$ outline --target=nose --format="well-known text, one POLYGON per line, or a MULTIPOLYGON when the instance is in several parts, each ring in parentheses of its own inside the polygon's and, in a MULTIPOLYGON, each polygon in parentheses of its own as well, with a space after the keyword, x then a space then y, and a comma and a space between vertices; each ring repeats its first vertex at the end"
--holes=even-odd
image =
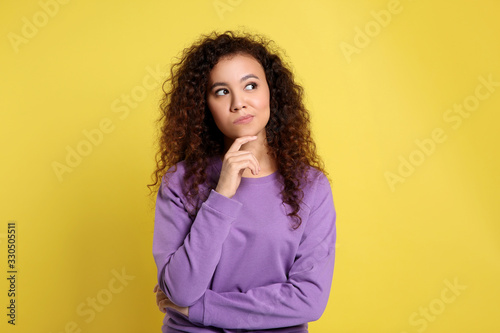
POLYGON ((232 112, 236 112, 244 108, 246 108, 246 104, 242 95, 238 93, 233 93, 232 95, 231 106, 231 110, 232 112))

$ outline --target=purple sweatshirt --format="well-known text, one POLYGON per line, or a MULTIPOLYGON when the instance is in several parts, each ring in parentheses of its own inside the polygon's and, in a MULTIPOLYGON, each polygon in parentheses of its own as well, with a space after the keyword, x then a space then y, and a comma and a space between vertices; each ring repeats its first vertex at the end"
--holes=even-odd
MULTIPOLYGON (((163 177, 156 201, 153 253, 158 271, 158 285, 172 302, 182 307, 189 307, 189 318, 177 311, 168 308, 163 324, 163 332, 233 332, 256 331, 297 333, 307 332, 308 322, 318 320, 326 308, 331 286, 334 265, 336 234, 336 217, 330 185, 325 175, 313 167, 309 167, 310 182, 303 187, 304 196, 299 213, 303 222, 296 231, 291 228, 293 220, 285 214, 291 211, 291 207, 282 203, 280 177, 278 172, 259 178, 242 178, 235 195, 229 198, 207 187, 201 187, 209 193, 193 220, 187 212, 182 179, 185 172, 184 162, 179 162, 175 174, 168 173, 163 177), (165 177, 169 177, 166 186, 165 177)), ((217 182, 223 161, 215 156, 207 170, 207 176, 217 182)))

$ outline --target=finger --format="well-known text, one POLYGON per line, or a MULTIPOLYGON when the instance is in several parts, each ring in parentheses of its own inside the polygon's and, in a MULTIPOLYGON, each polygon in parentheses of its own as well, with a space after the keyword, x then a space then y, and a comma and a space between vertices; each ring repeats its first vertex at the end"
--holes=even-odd
POLYGON ((157 300, 159 299, 157 299, 156 303, 158 307, 163 308, 163 307, 167 307, 168 305, 172 305, 171 304, 170 300, 166 299, 157 300))
POLYGON ((164 300, 163 300, 159 302, 159 306, 163 307, 167 307, 171 306, 170 307, 174 306, 174 305, 170 300, 166 299, 164 300))
POLYGON ((153 291, 154 292, 156 293, 158 290, 158 286, 159 288, 158 284, 156 284, 153 291))
POLYGON ((156 297, 156 303, 158 306, 161 302, 170 301, 167 296, 166 296, 163 294, 157 294, 156 297))
POLYGON ((175 308, 175 306, 171 301, 167 300, 162 300, 158 305, 158 306, 162 312, 165 311, 166 313, 166 309, 170 307, 171 308, 175 308))
POLYGON ((258 164, 258 160, 257 159, 253 153, 248 151, 236 151, 238 152, 233 152, 227 155, 227 162, 230 163, 240 163, 244 161, 250 161, 254 163, 258 164))
POLYGON ((235 140, 231 146, 229 148, 227 152, 231 152, 238 151, 241 147, 244 144, 250 141, 257 139, 257 136, 245 136, 235 139, 235 140))
POLYGON ((161 312, 166 313, 167 308, 168 306, 166 305, 169 305, 164 302, 161 302, 156 305, 159 307, 159 308, 161 312))
POLYGON ((254 161, 256 160, 250 159, 252 160, 245 160, 240 162, 236 164, 238 171, 239 169, 240 175, 244 172, 244 170, 248 168, 252 173, 252 174, 256 175, 258 174, 260 169, 259 170, 258 162, 254 161))
POLYGON ((167 296, 165 294, 161 293, 157 293, 156 295, 156 299, 157 303, 163 300, 169 300, 167 296))
POLYGON ((260 165, 257 159, 253 153, 244 151, 237 151, 239 152, 234 152, 235 155, 228 157, 228 161, 229 161, 239 170, 246 169, 244 168, 248 168, 253 172, 251 173, 257 174, 260 170, 260 165))

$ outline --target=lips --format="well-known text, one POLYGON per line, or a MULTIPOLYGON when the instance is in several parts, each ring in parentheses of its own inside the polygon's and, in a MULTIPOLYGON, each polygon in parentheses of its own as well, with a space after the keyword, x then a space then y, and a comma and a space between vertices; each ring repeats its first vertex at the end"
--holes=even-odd
POLYGON ((234 121, 234 124, 246 123, 250 122, 253 118, 253 116, 251 115, 245 115, 247 116, 243 116, 234 121))

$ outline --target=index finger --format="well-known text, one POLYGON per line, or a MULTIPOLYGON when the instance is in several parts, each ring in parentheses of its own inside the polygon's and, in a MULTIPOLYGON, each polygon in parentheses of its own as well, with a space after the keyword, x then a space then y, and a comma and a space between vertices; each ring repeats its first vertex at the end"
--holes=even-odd
POLYGON ((257 138, 257 136, 245 136, 235 139, 235 140, 231 146, 229 148, 227 152, 232 152, 239 151, 242 145, 257 138))

